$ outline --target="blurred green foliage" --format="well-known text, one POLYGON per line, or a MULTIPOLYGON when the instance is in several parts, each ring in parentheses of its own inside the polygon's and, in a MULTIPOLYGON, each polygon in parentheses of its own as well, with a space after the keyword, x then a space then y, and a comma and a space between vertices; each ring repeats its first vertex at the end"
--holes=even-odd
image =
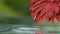
POLYGON ((22 16, 29 15, 30 11, 29 13, 29 1, 27 0, 0 0, 0 14, 4 16, 13 17, 22 16))
MULTIPOLYGON (((22 17, 24 18, 26 16, 27 19, 29 20, 27 17, 29 17, 30 13, 29 8, 29 0, 0 0, 0 23, 14 23, 14 21, 18 21, 16 22, 21 21, 21 19, 18 19, 22 17)), ((22 21, 23 21, 24 20, 22 20, 22 21)), ((30 20, 30 21, 31 21, 32 20, 30 20)))

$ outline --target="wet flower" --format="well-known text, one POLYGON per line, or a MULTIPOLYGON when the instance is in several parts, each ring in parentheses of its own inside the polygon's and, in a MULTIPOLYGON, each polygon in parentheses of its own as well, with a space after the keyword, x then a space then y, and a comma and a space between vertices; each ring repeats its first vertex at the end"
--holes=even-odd
POLYGON ((56 18, 59 22, 60 20, 60 0, 30 0, 30 6, 31 4, 30 8, 31 12, 31 17, 34 18, 34 21, 35 19, 38 24, 43 24, 46 20, 50 21, 54 26, 55 24, 55 20, 56 18))

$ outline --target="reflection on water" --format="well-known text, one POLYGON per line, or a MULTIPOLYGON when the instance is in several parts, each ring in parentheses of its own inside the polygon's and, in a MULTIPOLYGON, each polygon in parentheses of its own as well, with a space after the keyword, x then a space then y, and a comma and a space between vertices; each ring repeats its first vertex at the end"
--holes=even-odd
MULTIPOLYGON (((3 34, 34 34, 39 28, 41 31, 42 27, 40 26, 31 26, 33 27, 26 25, 2 25, 1 23, 0 28, 0 33, 3 34)), ((42 30, 46 33, 45 34, 51 33, 51 31, 55 32, 56 34, 60 34, 60 27, 58 25, 58 27, 46 26, 42 28, 45 28, 42 30)))
POLYGON ((12 31, 20 33, 30 33, 31 34, 38 30, 38 28, 34 28, 28 27, 19 27, 21 28, 13 29, 12 30, 12 31))

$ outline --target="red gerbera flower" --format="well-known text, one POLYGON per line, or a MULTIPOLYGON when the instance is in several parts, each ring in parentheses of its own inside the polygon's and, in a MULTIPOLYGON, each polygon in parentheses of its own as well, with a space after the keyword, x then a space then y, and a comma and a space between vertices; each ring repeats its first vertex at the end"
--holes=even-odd
POLYGON ((54 26, 55 22, 55 17, 59 22, 60 20, 60 0, 30 0, 30 6, 31 4, 30 8, 31 12, 31 17, 35 19, 37 23, 42 24, 43 24, 45 20, 46 20, 50 21, 54 26))

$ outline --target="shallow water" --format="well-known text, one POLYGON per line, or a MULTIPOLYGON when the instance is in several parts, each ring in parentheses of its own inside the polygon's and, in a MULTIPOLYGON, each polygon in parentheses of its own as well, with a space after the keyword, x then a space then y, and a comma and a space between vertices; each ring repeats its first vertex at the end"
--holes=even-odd
POLYGON ((23 25, 12 25, 4 24, 0 24, 0 34, 33 34, 38 31, 39 28, 42 33, 42 31, 46 33, 44 34, 51 34, 51 32, 54 32, 56 34, 60 34, 60 27, 58 26, 59 27, 47 26, 44 27, 40 26, 35 26, 23 25))

